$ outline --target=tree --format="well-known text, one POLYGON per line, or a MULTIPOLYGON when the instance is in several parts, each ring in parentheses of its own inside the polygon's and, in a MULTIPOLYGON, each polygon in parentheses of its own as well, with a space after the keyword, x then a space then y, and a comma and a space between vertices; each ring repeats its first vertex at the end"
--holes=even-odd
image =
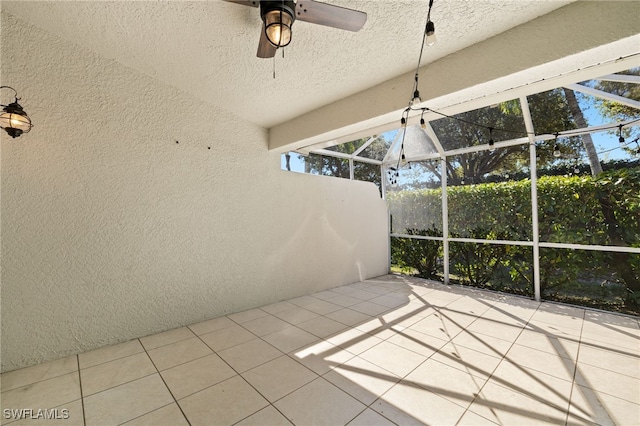
MULTIPOLYGON (((570 89, 565 88, 563 89, 569 109, 578 128, 586 128, 588 126, 581 108, 578 102, 574 91, 570 89)), ((589 162, 591 169, 592 176, 596 176, 603 171, 601 163, 600 163, 596 149, 590 134, 583 134, 581 137, 589 162)))
MULTIPOLYGON (((525 137, 527 136, 519 100, 511 100, 492 107, 488 107, 459 114, 454 117, 435 120, 430 123, 446 151, 476 145, 489 144, 490 140, 494 142, 525 137)), ((455 185, 486 182, 492 174, 516 173, 525 171, 528 165, 529 149, 527 143, 503 148, 462 154, 449 157, 446 166, 448 184, 455 185)), ((565 97, 560 88, 530 96, 528 102, 536 134, 552 134, 563 131, 576 129, 578 125, 575 121, 565 97)), ((581 149, 579 137, 567 137, 557 141, 548 141, 540 143, 538 151, 538 165, 543 167, 559 160, 553 155, 555 143, 560 144, 565 161, 577 156, 581 149)), ((431 173, 440 178, 440 170, 437 166, 426 166, 431 173)))
MULTIPOLYGON (((607 232, 611 242, 614 245, 625 245, 624 236, 616 215, 616 208, 621 206, 613 200, 608 192, 604 191, 599 196, 598 200, 604 217, 607 224, 607 232)), ((629 253, 619 252, 613 252, 612 256, 617 269, 620 276, 631 293, 630 303, 637 303, 637 294, 640 293, 640 284, 635 276, 632 265, 632 258, 629 253)), ((603 170, 590 134, 584 134, 582 140, 589 160, 592 176, 597 176, 602 174, 603 170)), ((587 124, 579 104, 573 91, 565 88, 564 91, 570 109, 574 119, 580 128, 586 128, 587 124)))
MULTIPOLYGON (((476 145, 488 144, 490 139, 496 141, 527 136, 521 114, 506 114, 496 107, 488 107, 459 114, 451 118, 447 117, 430 122, 440 142, 445 150, 451 150, 476 145), (514 134, 513 129, 521 129, 521 131, 516 130, 514 134), (494 130, 489 131, 488 126, 494 130)), ((448 185, 456 185, 472 182, 476 183, 481 182, 486 175, 528 155, 528 147, 524 145, 518 145, 496 150, 488 150, 454 156, 447 159, 446 169, 448 185)), ((435 175, 441 178, 439 166, 430 170, 435 175)))

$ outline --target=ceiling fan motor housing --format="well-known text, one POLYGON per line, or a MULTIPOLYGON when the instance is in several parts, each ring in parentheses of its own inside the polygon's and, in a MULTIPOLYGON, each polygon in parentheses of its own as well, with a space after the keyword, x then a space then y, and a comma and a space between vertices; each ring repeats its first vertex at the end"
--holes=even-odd
POLYGON ((291 27, 295 19, 295 9, 296 5, 294 1, 260 1, 260 9, 261 17, 265 25, 265 31, 267 38, 272 45, 276 47, 283 47, 289 44, 291 40, 291 27))

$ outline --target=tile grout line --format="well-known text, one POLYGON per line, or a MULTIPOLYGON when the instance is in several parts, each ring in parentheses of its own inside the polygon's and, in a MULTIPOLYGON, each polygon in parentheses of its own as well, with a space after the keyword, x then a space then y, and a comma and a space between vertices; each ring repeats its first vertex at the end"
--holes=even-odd
POLYGON ((76 362, 78 370, 79 385, 80 391, 80 397, 83 414, 83 424, 86 426, 86 412, 84 402, 84 396, 82 386, 81 372, 80 368, 79 355, 80 354, 76 355, 76 362))
MULTIPOLYGON (((135 355, 140 354, 144 352, 144 346, 141 344, 143 351, 136 352, 122 356, 119 356, 115 358, 86 367, 83 369, 88 369, 109 363, 114 361, 119 360, 135 355)), ((104 349, 123 344, 128 343, 134 340, 139 340, 139 338, 135 338, 137 339, 132 339, 124 342, 116 343, 115 344, 96 349, 94 350, 99 350, 104 349)), ((84 352, 74 355, 78 357, 78 365, 79 363, 79 356, 89 353, 94 351, 90 351, 88 352, 84 352)))
MULTIPOLYGON (((484 388, 491 379, 496 371, 504 361, 510 351, 516 343, 515 343, 522 334, 526 327, 529 323, 531 319, 539 309, 540 305, 539 303, 535 311, 531 315, 525 324, 521 327, 520 331, 517 336, 513 339, 508 349, 500 356, 500 360, 495 367, 487 377, 483 384, 480 387, 471 401, 467 406, 462 414, 456 423, 457 423, 470 411, 470 407, 475 403, 484 388)), ((481 318, 481 316, 476 316, 478 317, 462 330, 467 330, 471 325, 481 318)), ((472 413, 477 415, 485 419, 485 417, 471 410, 472 413)), ((497 302, 491 305, 493 307, 497 302)), ((489 311, 487 310, 485 313, 489 311)), ((461 331, 459 334, 463 332, 461 331)), ((486 419, 490 421, 492 420, 486 419)))
MULTIPOLYGON (((189 426, 191 426, 191 423, 184 412, 178 401, 169 387, 166 382, 160 371, 144 346, 140 340, 138 339, 141 346, 143 346, 145 352, 148 358, 151 362, 160 378, 173 399, 175 403, 181 412, 184 418, 187 422, 189 426)), ((148 414, 158 409, 147 412, 138 417, 148 414)), ((132 418, 127 421, 133 420, 132 418)), ((161 408, 163 407, 158 407, 161 408)))
POLYGON ((133 382, 139 380, 149 377, 155 374, 157 374, 153 372, 149 373, 149 374, 129 380, 126 381, 101 390, 93 393, 89 395, 86 395, 87 398, 92 396, 97 395, 110 390, 133 382))
MULTIPOLYGON (((477 397, 481 390, 488 381, 491 376, 495 371, 508 351, 509 350, 505 351, 505 355, 501 355, 500 360, 492 372, 488 375, 483 384, 478 391, 477 395, 468 404, 466 407, 456 402, 443 397, 444 399, 457 405, 464 409, 457 423, 462 419, 469 409, 469 408, 473 403, 477 397)), ((460 335, 465 331, 477 320, 482 317, 479 315, 474 315, 475 319, 454 336, 449 339, 446 343, 432 354, 422 363, 420 365, 424 364, 428 360, 432 358, 436 353, 439 353, 442 348, 448 344, 456 345, 453 340, 460 335)), ((448 303, 441 307, 436 308, 444 308, 467 296, 468 295, 463 295, 463 296, 448 303)), ((467 347, 463 345, 457 345, 472 351, 482 353, 474 349, 467 347)), ((482 315, 489 311, 495 304, 495 302, 484 311, 482 315)), ((524 329, 523 326, 519 335, 513 340, 512 345, 516 343, 515 342, 524 329)), ((478 378, 480 377, 474 375, 466 372, 471 376, 478 378)), ((434 361, 445 365, 449 365, 439 362, 441 361, 434 360, 434 361)), ((438 309, 435 313, 439 313, 442 315, 438 309)), ((419 332, 418 329, 414 331, 419 332)), ((418 383, 417 386, 421 387, 418 383)), ((419 366, 415 368, 417 369, 419 367, 419 366)), ((489 336, 492 337, 494 336, 489 336)), ((389 342, 392 343, 394 342, 389 342)), ((464 370, 459 370, 462 371, 464 370)))
MULTIPOLYGON (((480 394, 482 390, 493 376, 495 372, 506 358, 508 361, 507 355, 516 343, 515 343, 522 334, 528 325, 530 324, 531 320, 539 310, 542 305, 543 304, 539 303, 534 313, 530 316, 525 325, 521 329, 519 334, 515 338, 512 343, 508 349, 502 357, 500 362, 497 365, 478 392, 476 396, 471 403, 465 412, 468 411, 471 406, 476 400, 480 394)), ((526 397, 531 398, 531 396, 523 393, 515 389, 511 389, 515 392, 526 397)), ((510 389, 501 384, 497 383, 494 385, 502 387, 506 389, 510 389)), ((471 412, 484 418, 484 417, 477 413, 471 410, 471 412)), ((577 364, 577 357, 576 359, 576 366, 577 364)), ((563 379, 558 378, 562 381, 563 379)), ((574 371, 575 374, 575 368, 574 371)))
POLYGON ((177 343, 196 337, 196 334, 188 327, 190 326, 183 326, 168 330, 167 330, 163 332, 157 333, 158 334, 183 328, 189 329, 188 330, 194 335, 189 337, 184 338, 164 344, 148 349, 143 344, 141 339, 143 339, 147 337, 154 336, 154 335, 145 336, 145 337, 140 338, 136 339, 139 340, 141 345, 145 351, 152 351, 158 349, 177 343))
MULTIPOLYGON (((183 362, 161 370, 158 369, 153 361, 149 355, 149 359, 151 359, 151 360, 158 373, 161 373, 161 371, 165 371, 187 364, 191 362, 196 361, 211 355, 212 354, 206 354, 196 358, 183 362)), ((156 373, 152 373, 151 374, 142 377, 147 377, 151 375, 156 373)), ((133 379, 136 380, 138 379, 133 379)))
MULTIPOLYGON (((300 362, 289 355, 290 352, 286 353, 282 351, 276 347, 276 349, 280 351, 285 356, 292 360, 306 369, 310 371, 317 376, 317 377, 309 382, 302 385, 291 391, 279 398, 276 402, 281 400, 291 394, 297 391, 303 387, 316 380, 321 379, 325 380, 329 384, 335 387, 357 401, 363 403, 354 397, 350 394, 339 387, 330 382, 321 375, 312 370, 300 362)), ((201 339, 200 340, 208 347, 218 356, 239 376, 250 386, 268 402, 270 406, 271 406, 290 422, 291 422, 289 418, 283 413, 267 398, 257 389, 250 383, 247 380, 242 374, 235 369, 229 364, 212 348, 205 342, 201 339)), ((274 346, 262 338, 265 336, 259 336, 244 327, 243 327, 241 323, 235 323, 252 334, 264 342, 272 346, 274 346)), ((369 407, 364 403, 365 407, 362 411, 357 414, 353 419, 349 420, 346 424, 352 421, 369 407)), ((316 343, 320 341, 330 343, 326 338, 318 337, 318 341, 314 342, 316 343)), ((271 361, 273 361, 269 360, 262 363, 258 365, 253 367, 247 371, 261 366, 271 361)), ((240 422, 244 420, 249 417, 250 417, 256 413, 251 413, 250 415, 238 421, 240 422)), ((197 391, 199 392, 203 390, 207 389, 216 385, 216 383, 204 389, 197 391)), ((387 340, 381 339, 381 342, 377 343, 374 347, 387 340)), ((339 348, 348 352, 348 350, 340 347, 341 346, 333 345, 339 348)), ((355 326, 351 326, 347 325, 348 328, 352 329, 356 329, 355 326)), ((375 318, 375 316, 370 316, 372 317, 366 321, 371 321, 371 318, 375 318)), ((389 310, 385 311, 385 313, 391 311, 392 309, 391 307, 389 310)), ((274 314, 266 313, 277 318, 274 314)), ((303 307, 298 306, 298 308, 307 309, 303 307)), ((324 317, 324 315, 319 314, 320 317, 324 317)), ((359 355, 353 354, 355 358, 359 355)), ((293 327, 298 327, 296 325, 292 324, 293 327)), ((267 407, 265 407, 257 411, 260 411, 267 407)), ((234 347, 241 344, 231 346, 234 347)), ((304 344, 300 347, 305 346, 304 344)), ((344 332, 345 330, 340 331, 344 332)), ((288 321, 282 320, 286 322, 288 321)), ((200 338, 200 336, 197 337, 200 338)), ((318 299, 321 300, 323 299, 318 299)), ((259 309, 261 308, 256 308, 259 309)), ((314 311, 309 311, 312 312, 314 311)), ((369 333, 364 333, 367 334, 369 333)), ((229 348, 224 348, 227 349, 229 348)), ((295 350, 297 349, 292 349, 295 350)), ((223 382, 218 382, 221 383, 223 382)), ((394 423, 396 422, 391 422, 394 423)))
MULTIPOLYGON (((118 426, 124 426, 133 421, 147 415, 162 409, 174 403, 172 402, 169 403, 164 405, 160 407, 154 409, 148 412, 142 414, 133 418, 129 419, 122 423, 119 423, 118 426)), ((149 376, 144 376, 147 377, 149 376)))
MULTIPOLYGON (((35 384, 41 382, 57 378, 73 373, 75 371, 67 371, 67 372, 59 374, 49 377, 38 380, 8 389, 2 390, 0 391, 0 395, 21 388, 35 384)), ((68 356, 49 361, 46 361, 43 363, 21 368, 3 373, 0 374, 0 377, 7 374, 19 371, 30 368, 37 367, 43 364, 50 362, 55 362, 70 357, 76 357, 77 359, 78 354, 68 356)), ((78 362, 76 358, 76 366, 78 362)), ((3 423, 6 425, 7 423, 3 423)))
POLYGON ((572 385, 569 394, 567 408, 566 407, 565 425, 567 425, 569 420, 571 406, 573 404, 571 403, 574 390, 576 386, 576 378, 578 370, 578 362, 580 354, 580 350, 582 345, 582 333, 584 328, 584 324, 586 313, 585 309, 583 311, 582 321, 578 346, 576 353, 574 369, 572 377, 572 385))
MULTIPOLYGON (((399 383, 403 381, 406 377, 414 372, 418 368, 428 361, 434 354, 439 351, 436 351, 426 358, 426 359, 420 363, 413 369, 403 376, 397 376, 400 380, 392 385, 392 386, 379 396, 371 403, 366 407, 369 408, 385 394, 388 392, 399 383)), ((376 364, 372 362, 372 364, 376 365, 377 367, 382 369, 390 373, 396 375, 392 372, 383 367, 376 364)), ((392 344, 392 342, 388 342, 392 344)), ((418 352, 413 352, 416 353, 418 352)))
MULTIPOLYGON (((422 362, 409 372, 402 377, 401 376, 399 381, 395 383, 388 389, 379 396, 371 403, 367 407, 391 421, 395 424, 391 419, 389 419, 381 413, 372 408, 373 404, 379 400, 387 393, 391 391, 395 386, 401 382, 406 379, 406 377, 412 373, 418 368, 431 359, 432 356, 439 352, 439 350, 433 353, 422 362)), ((423 389, 428 392, 445 400, 461 407, 461 408, 465 408, 460 418, 462 418, 468 409, 456 402, 449 400, 449 399, 439 395, 424 388, 420 384, 412 382, 410 380, 411 384, 423 389)), ((374 364, 380 368, 384 369, 385 371, 389 371, 378 365, 374 364)), ((450 339, 445 345, 452 342, 450 339)), ((441 361, 433 360, 436 362, 440 362, 441 361)), ((470 402, 469 406, 472 404, 470 402)))
MULTIPOLYGON (((205 345, 211 349, 216 356, 217 356, 247 384, 253 389, 266 401, 267 401, 268 405, 256 411, 241 419, 234 423, 234 425, 252 416, 258 412, 263 410, 269 406, 273 407, 277 411, 288 421, 293 424, 286 415, 279 410, 270 400, 257 389, 238 371, 232 366, 212 348, 198 336, 198 337, 205 345)), ((210 388, 231 379, 232 377, 229 378, 197 391, 187 396, 190 396, 210 388)), ((269 362, 273 360, 270 360, 251 368, 256 368, 269 362)), ((259 339, 263 341, 268 344, 270 344, 264 340, 259 336, 255 336, 259 339)), ((276 348, 280 352, 285 356, 288 355, 276 348)), ((277 357, 273 359, 279 358, 280 356, 277 357)), ((182 400, 187 397, 186 395, 182 400)), ((246 371, 250 371, 250 369, 246 371)))
MULTIPOLYGON (((393 389, 397 384, 401 382, 410 374, 432 357, 432 356, 439 351, 436 351, 428 357, 422 362, 413 369, 403 376, 395 376, 401 379, 396 382, 384 392, 380 395, 375 398, 370 404, 365 404, 365 409, 363 410, 356 416, 347 423, 347 424, 351 422, 358 416, 368 409, 370 409, 374 412, 393 423, 393 424, 397 424, 392 420, 385 416, 381 413, 375 410, 372 406, 378 401, 387 393, 393 389)), ((390 337, 386 339, 380 339, 382 341, 362 352, 362 353, 367 351, 379 345, 383 342, 387 342, 388 341, 390 337)), ((381 366, 380 366, 375 363, 371 363, 374 365, 394 375, 394 373, 381 366)), ((418 353, 394 344, 393 342, 388 342, 394 345, 399 347, 410 351, 420 355, 422 355, 418 353)), ((384 312, 378 315, 383 315, 394 310, 394 308, 390 308, 389 310, 384 312)), ((342 390, 349 395, 353 398, 362 403, 362 402, 347 392, 342 390)), ((357 357, 361 354, 355 354, 353 358, 357 357)), ((456 300, 450 302, 445 305, 446 306, 458 299, 454 299, 456 300)), ((445 345, 451 342, 452 337, 445 345)), ((358 329, 354 326, 352 326, 352 329, 358 329)), ((374 316, 371 318, 376 318, 379 316, 374 316)), ((364 334, 369 334, 368 332, 364 334)), ((342 349, 347 351, 347 349, 342 349)), ((348 362, 349 361, 345 361, 345 363, 348 362)), ((341 391, 342 389, 338 387, 341 391)), ((344 363, 340 364, 340 365, 344 364, 344 363)), ((367 360, 363 358, 362 359, 367 360)), ((463 414, 464 416, 464 411, 463 414)))

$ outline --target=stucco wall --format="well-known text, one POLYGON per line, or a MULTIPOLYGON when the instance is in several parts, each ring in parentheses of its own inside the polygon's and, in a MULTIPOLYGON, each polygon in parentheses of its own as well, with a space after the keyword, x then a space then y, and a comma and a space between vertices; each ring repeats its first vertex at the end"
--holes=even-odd
POLYGON ((386 273, 388 268, 387 209, 373 184, 280 172, 280 154, 267 150, 268 132, 224 111, 199 102, 144 75, 85 50, 4 13, 2 17, 2 84, 16 87, 35 126, 29 134, 14 140, 3 134, 1 142, 1 339, 2 371, 6 371, 249 308, 386 273))

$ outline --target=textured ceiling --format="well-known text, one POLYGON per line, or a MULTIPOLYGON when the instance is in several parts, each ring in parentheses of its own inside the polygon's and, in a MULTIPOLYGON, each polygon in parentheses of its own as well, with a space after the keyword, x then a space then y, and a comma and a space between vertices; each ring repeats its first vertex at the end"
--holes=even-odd
MULTIPOLYGON (((285 58, 278 51, 274 60, 256 58, 256 52, 261 24, 258 10, 218 0, 208 1, 132 1, 110 2, 40 1, 1 2, 4 10, 39 27, 177 88, 205 102, 222 107, 251 122, 269 128, 410 71, 416 66, 428 4, 427 0, 396 1, 392 0, 365 1, 326 0, 327 3, 364 11, 369 15, 362 31, 353 33, 302 22, 294 23, 292 43, 284 50, 285 58)), ((432 15, 438 40, 436 45, 425 50, 423 65, 566 5, 572 1, 518 0, 435 0, 432 15)))

